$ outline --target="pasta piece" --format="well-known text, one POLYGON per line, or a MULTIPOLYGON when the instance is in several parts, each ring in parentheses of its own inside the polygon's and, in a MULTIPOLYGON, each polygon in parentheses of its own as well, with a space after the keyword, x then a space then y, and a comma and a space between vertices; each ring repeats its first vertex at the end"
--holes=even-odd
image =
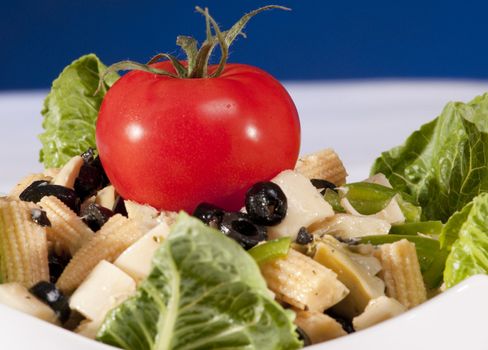
POLYGON ((341 160, 334 150, 330 149, 326 149, 321 151, 301 157, 298 161, 295 167, 295 170, 310 179, 324 179, 338 186, 343 185, 346 181, 347 173, 341 160))

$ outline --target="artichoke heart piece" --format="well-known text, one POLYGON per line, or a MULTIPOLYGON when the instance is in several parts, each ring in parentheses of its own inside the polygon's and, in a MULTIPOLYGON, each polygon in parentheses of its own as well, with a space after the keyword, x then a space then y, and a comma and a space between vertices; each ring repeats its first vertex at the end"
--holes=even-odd
POLYGON ((389 223, 381 219, 363 216, 356 216, 349 214, 337 214, 332 217, 326 219, 310 228, 315 236, 321 236, 326 234, 334 236, 338 238, 347 240, 352 238, 373 235, 384 235, 388 234, 391 227, 389 223))
POLYGON ((336 240, 330 236, 324 236, 317 245, 314 260, 325 266, 335 272, 338 278, 350 291, 349 295, 335 307, 335 311, 342 316, 349 318, 353 318, 363 312, 370 300, 374 299, 380 296, 384 295, 385 286, 382 280, 368 272, 368 270, 353 260, 350 255, 351 253, 336 240))

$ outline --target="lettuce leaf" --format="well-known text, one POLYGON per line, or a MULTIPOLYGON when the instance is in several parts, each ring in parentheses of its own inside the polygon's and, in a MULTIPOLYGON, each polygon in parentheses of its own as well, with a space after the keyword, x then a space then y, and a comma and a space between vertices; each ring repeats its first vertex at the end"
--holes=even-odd
POLYGON ((66 67, 53 83, 51 90, 44 102, 42 113, 44 119, 42 125, 45 132, 38 136, 42 144, 42 148, 40 152, 40 160, 46 168, 63 166, 71 157, 80 154, 90 148, 96 149, 95 136, 95 125, 101 103, 109 87, 120 77, 114 73, 108 75, 98 94, 94 95, 99 83, 99 75, 107 68, 95 54, 89 54, 79 58, 66 67))
POLYGON ((409 137, 404 144, 384 153, 377 159, 372 168, 371 174, 381 173, 385 174, 395 189, 405 192, 413 197, 423 208, 423 220, 440 220, 444 222, 455 212, 461 209, 475 197, 479 194, 488 190, 488 93, 476 98, 468 103, 453 102, 446 106, 439 117, 423 126, 409 137))
POLYGON ((444 274, 444 280, 447 287, 450 288, 468 277, 477 274, 488 274, 488 193, 483 193, 477 197, 462 210, 451 218, 446 225, 443 233, 445 245, 449 242, 453 242, 450 253, 447 259, 444 274))
POLYGON ((136 350, 189 349, 213 349, 222 348, 231 349, 300 349, 301 344, 296 335, 291 312, 285 310, 271 298, 256 263, 238 244, 221 233, 184 214, 180 214, 179 220, 174 225, 168 238, 154 256, 152 271, 147 279, 138 288, 136 295, 111 312, 99 332, 98 339, 103 342, 126 349, 136 350))

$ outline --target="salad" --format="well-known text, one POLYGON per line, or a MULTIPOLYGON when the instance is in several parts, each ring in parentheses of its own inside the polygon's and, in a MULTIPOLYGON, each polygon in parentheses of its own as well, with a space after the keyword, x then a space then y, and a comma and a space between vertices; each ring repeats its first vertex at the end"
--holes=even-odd
POLYGON ((297 349, 363 330, 411 309, 471 276, 488 272, 488 155, 488 93, 465 103, 449 103, 437 118, 413 133, 402 145, 381 154, 372 166, 370 178, 348 184, 346 170, 335 150, 328 148, 298 158, 300 135, 298 114, 291 98, 277 80, 258 68, 226 62, 230 45, 254 15, 277 6, 268 6, 247 14, 227 31, 222 31, 206 9, 196 8, 206 19, 207 37, 199 49, 193 37, 178 37, 177 43, 188 56, 186 61, 161 53, 146 65, 126 61, 107 67, 93 54, 83 56, 67 66, 56 80, 44 103, 41 159, 45 172, 25 176, 0 202, 0 303, 82 335, 123 349, 297 349), (207 64, 215 47, 221 48, 219 65, 207 64), (119 69, 133 69, 120 77, 119 69))

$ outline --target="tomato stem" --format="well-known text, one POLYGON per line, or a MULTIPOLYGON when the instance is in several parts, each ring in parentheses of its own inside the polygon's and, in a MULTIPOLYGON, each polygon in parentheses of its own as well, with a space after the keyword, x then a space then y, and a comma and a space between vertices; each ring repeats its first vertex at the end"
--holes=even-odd
POLYGON ((207 8, 203 9, 197 6, 196 11, 200 13, 205 17, 206 27, 206 39, 198 49, 198 42, 193 37, 187 36, 177 36, 176 44, 185 52, 187 64, 185 65, 174 56, 166 53, 160 53, 156 55, 149 61, 145 64, 138 63, 133 61, 122 61, 114 64, 107 68, 107 70, 101 74, 98 91, 103 84, 105 76, 113 72, 128 70, 139 70, 154 74, 178 78, 214 78, 220 76, 224 70, 229 56, 229 48, 237 37, 239 35, 246 36, 242 31, 251 18, 264 11, 273 9, 290 10, 290 9, 282 6, 274 5, 269 5, 257 9, 246 14, 227 31, 221 31, 217 23, 210 14, 207 8), (220 46, 220 60, 216 70, 209 75, 208 70, 209 61, 213 51, 217 45, 220 46), (169 60, 177 73, 173 73, 162 69, 155 68, 153 64, 162 60, 169 60))

